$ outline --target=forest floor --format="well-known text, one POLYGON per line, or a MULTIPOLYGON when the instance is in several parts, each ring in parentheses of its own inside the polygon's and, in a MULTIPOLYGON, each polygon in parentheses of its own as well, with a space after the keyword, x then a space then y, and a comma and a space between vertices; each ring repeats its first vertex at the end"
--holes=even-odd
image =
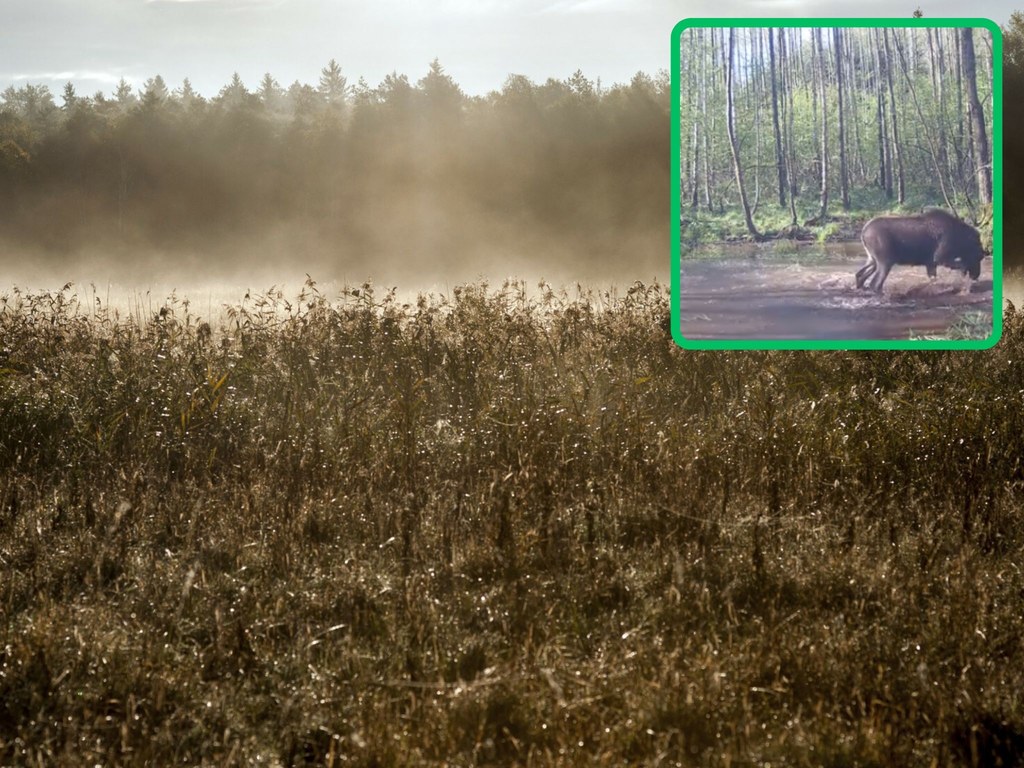
POLYGON ((680 328, 687 339, 717 339, 906 340, 912 337, 987 338, 992 334, 993 280, 991 259, 983 261, 981 278, 975 282, 953 270, 942 269, 935 279, 928 278, 923 267, 894 267, 881 293, 855 287, 855 272, 865 261, 858 245, 853 258, 831 244, 808 246, 817 252, 780 255, 729 255, 730 246, 707 247, 724 254, 719 259, 699 258, 682 263, 680 328))
POLYGON ((1024 317, 1007 309, 1003 341, 991 350, 964 352, 687 352, 667 336, 669 300, 665 287, 636 284, 624 293, 475 286, 405 304, 366 285, 328 299, 311 282, 297 299, 274 293, 247 298, 213 324, 173 297, 146 316, 119 316, 62 292, 0 295, 0 763, 24 765, 579 765, 1019 765, 1024 758, 1024 464, 1024 317))

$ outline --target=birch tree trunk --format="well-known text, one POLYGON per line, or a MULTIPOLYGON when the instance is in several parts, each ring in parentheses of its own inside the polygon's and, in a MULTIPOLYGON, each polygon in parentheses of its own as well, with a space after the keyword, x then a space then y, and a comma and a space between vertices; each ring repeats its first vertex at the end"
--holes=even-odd
POLYGON ((753 221, 749 204, 746 196, 742 166, 740 158, 735 126, 735 112, 733 79, 734 73, 734 61, 735 29, 731 27, 728 32, 728 40, 725 71, 726 103, 726 121, 736 181, 744 214, 745 223, 748 231, 756 240, 761 240, 762 236, 755 226, 753 221))
POLYGON ((794 120, 792 69, 789 53, 790 48, 786 41, 786 29, 779 29, 780 55, 784 102, 786 106, 786 114, 784 122, 784 127, 786 131, 785 147, 787 174, 789 185, 789 202, 791 221, 791 226, 796 227, 798 222, 795 200, 797 193, 794 120))
POLYGON ((820 223, 824 223, 826 219, 829 199, 828 194, 828 172, 829 166, 828 143, 828 108, 826 84, 826 62, 820 28, 816 28, 814 36, 816 53, 814 65, 818 87, 818 96, 820 100, 820 148, 819 152, 820 168, 820 199, 819 210, 817 218, 820 223))

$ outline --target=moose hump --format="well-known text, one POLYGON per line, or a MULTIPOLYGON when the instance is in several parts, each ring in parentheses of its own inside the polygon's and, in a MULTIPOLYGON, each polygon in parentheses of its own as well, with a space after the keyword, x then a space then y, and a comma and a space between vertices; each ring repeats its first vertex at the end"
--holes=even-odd
POLYGON ((856 288, 863 288, 870 277, 870 289, 880 292, 893 265, 917 265, 925 267, 929 277, 935 277, 938 265, 960 270, 975 280, 980 276, 980 264, 984 256, 979 233, 976 229, 942 209, 929 209, 920 214, 904 216, 882 216, 871 219, 862 229, 861 240, 867 254, 867 261, 856 273, 856 288))

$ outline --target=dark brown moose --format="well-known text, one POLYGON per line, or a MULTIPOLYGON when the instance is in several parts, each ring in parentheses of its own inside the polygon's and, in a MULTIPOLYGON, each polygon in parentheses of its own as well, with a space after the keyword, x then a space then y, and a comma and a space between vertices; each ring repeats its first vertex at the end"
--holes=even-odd
POLYGON ((958 270, 976 280, 980 274, 980 263, 984 256, 979 234, 973 227, 941 209, 929 209, 920 214, 905 216, 882 216, 871 219, 862 230, 861 239, 867 254, 867 261, 856 273, 857 289, 864 287, 866 281, 871 278, 870 289, 880 292, 892 266, 896 264, 925 266, 929 277, 935 277, 939 265, 958 270))

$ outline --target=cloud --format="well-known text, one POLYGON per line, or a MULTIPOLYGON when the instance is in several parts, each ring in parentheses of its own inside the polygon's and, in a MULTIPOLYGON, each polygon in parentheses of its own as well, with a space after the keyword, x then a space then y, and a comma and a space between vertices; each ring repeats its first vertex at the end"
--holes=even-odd
POLYGON ((752 4, 756 6, 775 8, 798 8, 805 5, 804 0, 752 0, 752 4))
POLYGON ((540 9, 540 14, 576 14, 598 12, 620 11, 626 10, 629 4, 620 0, 558 0, 540 9))
MULTIPOLYGON (((436 0, 428 5, 420 0, 377 0, 380 6, 400 13, 405 17, 413 17, 431 19, 441 23, 453 17, 501 17, 519 10, 516 3, 511 0, 436 0)), ((533 6, 538 0, 531 0, 527 5, 533 6)))
MULTIPOLYGON (((74 81, 90 81, 111 84, 117 84, 124 75, 116 73, 97 71, 83 70, 81 71, 40 72, 32 73, 17 73, 5 76, 9 79, 17 82, 30 81, 57 81, 61 82, 74 81)), ((132 78, 124 77, 131 83, 132 78)))
POLYGON ((218 6, 224 8, 242 8, 254 6, 277 6, 283 4, 284 0, 144 0, 146 5, 191 5, 218 6))

